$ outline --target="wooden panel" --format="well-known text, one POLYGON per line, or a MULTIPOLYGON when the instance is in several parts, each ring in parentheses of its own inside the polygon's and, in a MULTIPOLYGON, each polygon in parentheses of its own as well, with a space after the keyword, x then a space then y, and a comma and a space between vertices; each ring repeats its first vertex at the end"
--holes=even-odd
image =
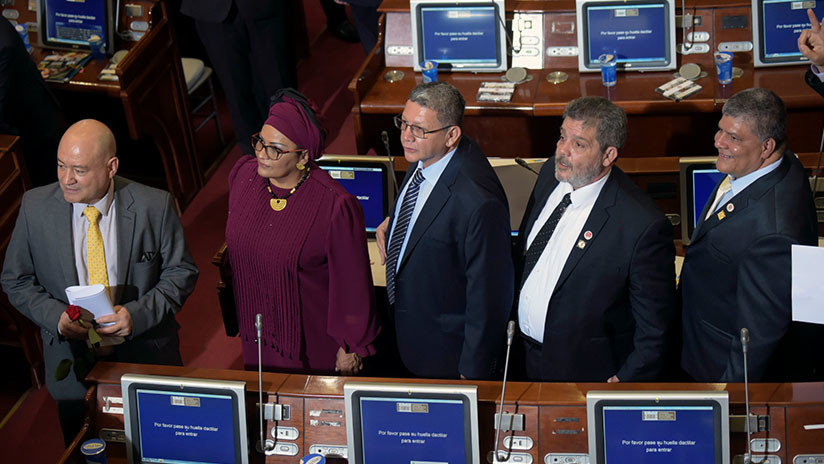
MULTIPOLYGON (((824 454, 824 429, 818 429, 808 430, 803 427, 806 425, 820 424, 824 423, 824 406, 820 404, 818 405, 792 405, 787 407, 787 454, 788 458, 786 462, 792 462, 793 456, 800 454, 824 454)), ((824 391, 819 386, 819 400, 824 396, 824 391)))
MULTIPOLYGON (((24 192, 31 186, 19 146, 19 137, 0 133, 0 204, 3 208, 0 212, 0 262, 4 262, 8 244, 11 238, 24 192)), ((24 316, 11 305, 5 293, 0 292, 0 344, 19 347, 22 351, 30 367, 32 385, 37 388, 42 387, 45 383, 45 375, 42 346, 39 329, 34 323, 24 316)))
POLYGON ((195 147, 190 118, 190 107, 179 54, 164 2, 157 2, 152 12, 153 22, 152 28, 120 63, 117 68, 121 89, 121 95, 131 137, 137 140, 141 134, 149 135, 154 141, 163 161, 168 189, 177 202, 179 210, 184 210, 202 186, 203 182, 201 167, 205 170, 208 166, 199 167, 195 152, 195 147))
POLYGON ((586 453, 588 448, 587 443, 587 422, 585 406, 563 407, 541 406, 540 411, 540 445, 540 456, 542 457, 549 453, 586 453))

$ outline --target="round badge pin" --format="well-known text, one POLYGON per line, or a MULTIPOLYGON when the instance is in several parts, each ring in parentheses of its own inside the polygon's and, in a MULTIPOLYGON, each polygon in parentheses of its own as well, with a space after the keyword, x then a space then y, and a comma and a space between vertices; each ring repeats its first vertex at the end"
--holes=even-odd
POLYGON ((592 232, 588 230, 589 231, 585 231, 584 236, 585 239, 587 240, 591 240, 593 236, 592 232))
POLYGON ((734 205, 731 203, 729 203, 728 205, 727 203, 726 210, 729 212, 733 212, 734 208, 734 205))

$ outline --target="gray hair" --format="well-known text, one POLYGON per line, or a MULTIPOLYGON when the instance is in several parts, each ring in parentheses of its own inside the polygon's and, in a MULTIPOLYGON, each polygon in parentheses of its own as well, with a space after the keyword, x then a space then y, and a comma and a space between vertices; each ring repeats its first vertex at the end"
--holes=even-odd
POLYGON ((437 118, 442 125, 449 126, 461 126, 465 107, 465 100, 457 88, 450 84, 445 82, 437 81, 439 82, 423 83, 414 88, 410 93, 408 99, 413 102, 423 107, 433 110, 437 113, 437 118))
POLYGON ((761 143, 771 138, 776 142, 776 151, 782 149, 786 141, 787 121, 787 113, 785 105, 781 98, 770 90, 762 88, 749 88, 734 95, 723 105, 722 114, 733 118, 743 118, 752 131, 761 143))
POLYGON ((595 125, 596 129, 596 138, 602 151, 611 146, 621 149, 626 141, 627 131, 627 118, 624 110, 605 98, 594 96, 588 96, 572 100, 564 110, 563 117, 583 122, 585 127, 595 125))

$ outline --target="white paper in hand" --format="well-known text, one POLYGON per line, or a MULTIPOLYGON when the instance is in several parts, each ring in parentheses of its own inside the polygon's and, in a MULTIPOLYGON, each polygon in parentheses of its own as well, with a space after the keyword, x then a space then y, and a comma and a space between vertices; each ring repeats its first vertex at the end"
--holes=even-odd
MULTIPOLYGON (((72 286, 65 289, 69 303, 80 307, 92 313, 95 319, 107 315, 115 313, 105 288, 101 283, 89 286, 72 286)), ((115 323, 111 322, 99 325, 103 326, 108 326, 115 323)))
POLYGON ((792 317, 793 321, 824 324, 824 310, 821 303, 821 290, 824 286, 824 273, 820 272, 824 265, 824 248, 810 246, 792 245, 792 317))

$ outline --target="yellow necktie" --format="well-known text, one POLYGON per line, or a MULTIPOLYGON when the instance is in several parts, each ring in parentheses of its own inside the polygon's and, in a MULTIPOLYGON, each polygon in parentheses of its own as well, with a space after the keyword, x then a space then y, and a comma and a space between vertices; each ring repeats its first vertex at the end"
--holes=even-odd
POLYGON ((87 259, 88 281, 89 285, 100 284, 105 285, 107 292, 109 286, 105 254, 104 246, 101 232, 99 226, 100 212, 93 206, 87 206, 84 210, 84 214, 89 222, 89 226, 86 237, 87 245, 87 259))
POLYGON ((720 205, 720 201, 724 196, 727 193, 731 190, 731 184, 730 177, 731 176, 727 175, 719 186, 713 203, 711 207, 707 212, 705 220, 708 220, 711 215, 717 210, 720 205))

